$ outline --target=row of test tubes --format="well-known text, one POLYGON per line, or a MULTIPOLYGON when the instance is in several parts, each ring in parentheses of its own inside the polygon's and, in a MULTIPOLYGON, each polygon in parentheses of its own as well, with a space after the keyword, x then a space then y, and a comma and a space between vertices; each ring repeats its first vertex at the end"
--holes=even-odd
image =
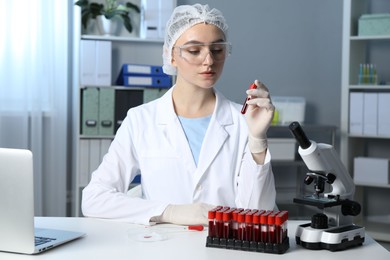
POLYGON ((377 72, 376 65, 374 64, 360 64, 359 68, 358 83, 359 84, 372 84, 374 85, 378 84, 377 72))
POLYGON ((208 212, 208 220, 209 224, 208 235, 210 238, 225 239, 229 239, 243 241, 250 241, 275 244, 282 244, 287 237, 287 231, 288 211, 276 211, 252 209, 232 208, 228 207, 218 206, 208 212))

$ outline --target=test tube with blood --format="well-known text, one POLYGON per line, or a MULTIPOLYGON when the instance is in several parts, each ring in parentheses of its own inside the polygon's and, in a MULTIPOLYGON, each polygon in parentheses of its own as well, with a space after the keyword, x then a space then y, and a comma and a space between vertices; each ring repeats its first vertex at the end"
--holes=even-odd
POLYGON ((235 208, 230 208, 230 209, 225 211, 222 213, 223 227, 223 232, 222 237, 226 239, 232 238, 232 226, 231 222, 232 216, 232 212, 237 209, 235 208))
POLYGON ((231 229, 232 227, 232 238, 234 239, 238 239, 238 214, 245 209, 242 208, 239 208, 235 210, 232 212, 231 229))
POLYGON ((264 210, 260 210, 254 214, 253 217, 253 221, 252 219, 253 225, 253 241, 258 242, 260 242, 260 216, 266 211, 264 210))
POLYGON ((275 221, 275 243, 280 244, 284 241, 283 240, 287 237, 287 225, 288 215, 288 211, 282 211, 276 216, 275 221))
POLYGON ((278 213, 279 215, 279 211, 276 211, 269 214, 268 219, 268 243, 272 243, 272 244, 276 243, 275 236, 276 238, 275 233, 276 229, 275 224, 275 218, 278 213))
MULTIPOLYGON (((245 114, 248 106, 246 103, 247 101, 251 99, 251 96, 248 96, 245 100, 243 106, 241 110, 241 114, 245 114)), ((256 84, 252 83, 249 88, 250 89, 255 89, 257 88, 256 84)))
POLYGON ((237 239, 240 240, 244 240, 246 236, 245 233, 246 232, 245 225, 246 227, 245 219, 245 215, 252 210, 248 209, 245 209, 247 210, 241 211, 238 215, 238 234, 237 239))
POLYGON ((221 210, 219 209, 223 208, 222 206, 218 206, 208 211, 208 224, 209 222, 208 229, 208 236, 210 237, 214 237, 216 236, 215 227, 215 219, 216 211, 221 210))
POLYGON ((253 239, 253 215, 259 210, 255 209, 253 210, 252 210, 245 215, 245 235, 244 240, 248 241, 252 241, 253 239))
POLYGON ((223 225, 224 227, 223 220, 223 212, 230 209, 230 207, 223 207, 223 208, 217 211, 216 210, 215 223, 215 229, 216 237, 218 238, 222 238, 223 236, 223 225))
POLYGON ((272 212, 273 211, 268 211, 264 213, 260 216, 260 242, 267 243, 268 241, 268 217, 272 212))

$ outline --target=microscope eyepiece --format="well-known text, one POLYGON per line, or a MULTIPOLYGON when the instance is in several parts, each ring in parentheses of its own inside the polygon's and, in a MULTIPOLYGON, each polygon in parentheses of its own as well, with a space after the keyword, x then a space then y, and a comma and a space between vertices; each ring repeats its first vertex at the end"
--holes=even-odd
POLYGON ((299 145, 302 149, 306 149, 310 147, 311 143, 309 139, 308 139, 299 122, 293 121, 289 126, 289 128, 293 135, 297 141, 299 145))

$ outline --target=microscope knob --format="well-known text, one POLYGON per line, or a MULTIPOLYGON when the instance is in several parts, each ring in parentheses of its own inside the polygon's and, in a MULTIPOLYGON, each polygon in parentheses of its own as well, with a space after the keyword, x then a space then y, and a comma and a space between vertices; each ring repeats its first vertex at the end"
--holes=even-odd
POLYGON ((313 181, 314 180, 313 177, 309 176, 305 176, 304 181, 304 182, 306 185, 310 185, 313 181))
POLYGON ((342 204, 341 208, 342 214, 346 216, 350 215, 351 216, 356 216, 360 214, 361 210, 361 205, 357 202, 349 200, 347 200, 342 204))
POLYGON ((327 182, 330 184, 334 184, 332 183, 336 180, 336 176, 334 174, 330 173, 329 172, 326 176, 327 178, 327 182))
POLYGON ((321 213, 316 213, 318 214, 313 215, 311 219, 311 227, 315 229, 324 229, 328 228, 328 218, 325 214, 321 213))

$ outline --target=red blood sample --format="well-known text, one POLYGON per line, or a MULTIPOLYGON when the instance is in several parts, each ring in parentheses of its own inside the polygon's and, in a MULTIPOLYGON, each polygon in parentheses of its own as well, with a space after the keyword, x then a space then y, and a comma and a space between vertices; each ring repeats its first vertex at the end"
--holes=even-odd
POLYGON ((221 206, 217 206, 208 212, 208 224, 209 222, 208 229, 208 236, 210 237, 214 237, 216 236, 215 227, 215 219, 216 211, 220 210, 223 207, 221 206))

